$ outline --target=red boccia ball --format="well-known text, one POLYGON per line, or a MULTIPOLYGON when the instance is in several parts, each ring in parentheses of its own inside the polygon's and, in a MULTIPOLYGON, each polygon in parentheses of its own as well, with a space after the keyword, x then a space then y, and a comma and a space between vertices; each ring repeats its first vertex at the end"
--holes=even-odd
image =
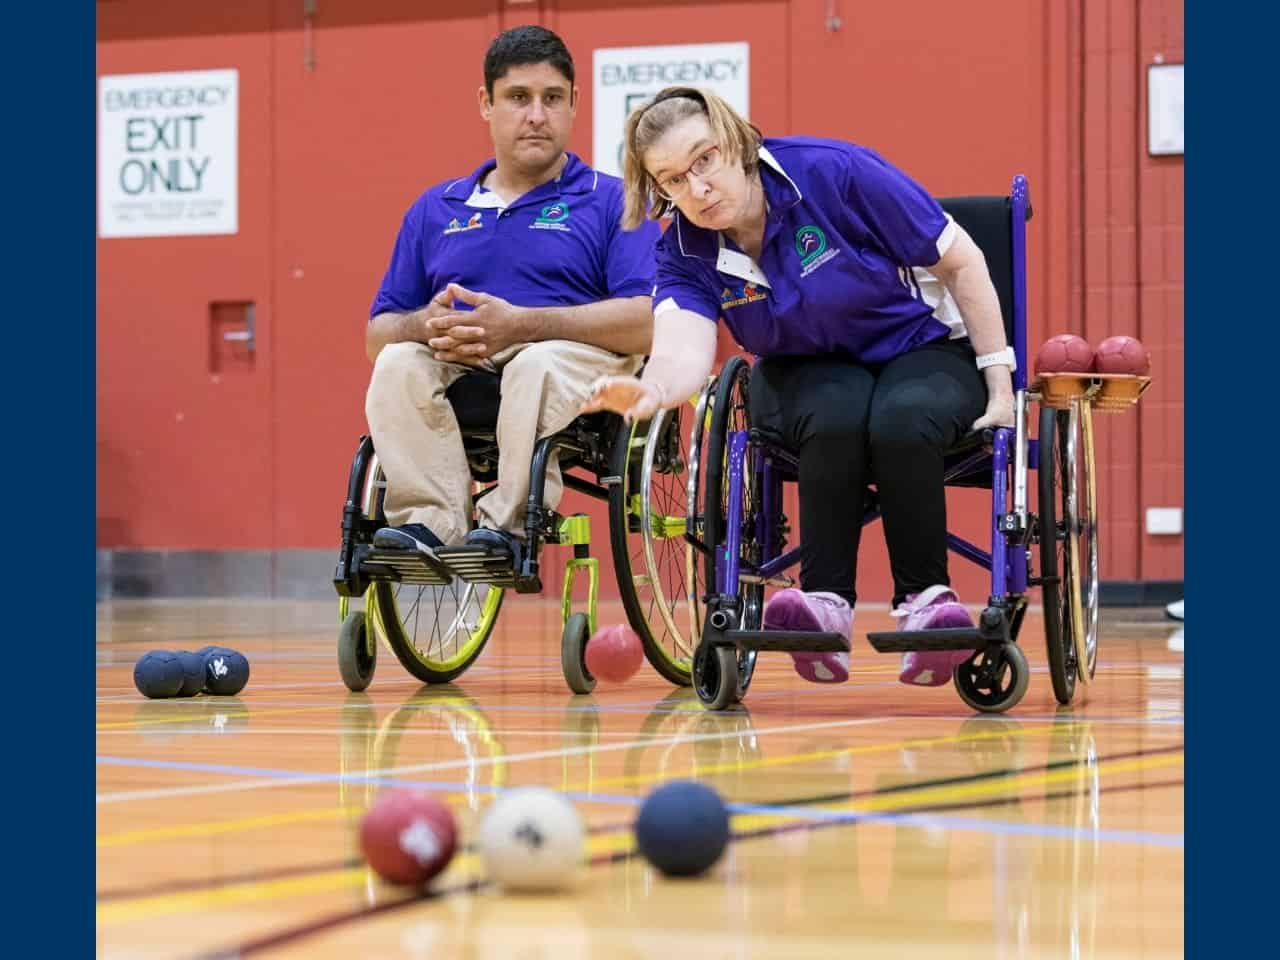
POLYGON ((618 624, 601 628, 588 640, 585 651, 585 662, 588 670, 595 679, 613 683, 624 683, 637 673, 643 661, 643 648, 639 637, 629 626, 618 624))
POLYGON ((386 881, 399 885, 417 886, 425 884, 445 869, 454 854, 457 843, 457 825, 452 812, 439 800, 424 792, 407 788, 397 788, 381 794, 363 817, 360 827, 360 843, 363 854, 370 867, 386 881))
POLYGON ((1144 345, 1138 340, 1132 337, 1122 335, 1110 337, 1101 342, 1097 348, 1095 361, 1097 373, 1126 374, 1145 376, 1150 372, 1150 356, 1144 345))
POLYGON ((1081 373, 1092 372, 1094 365, 1094 352, 1086 340, 1074 334, 1061 334, 1053 337, 1043 343, 1036 355, 1034 367, 1036 373, 1081 373))

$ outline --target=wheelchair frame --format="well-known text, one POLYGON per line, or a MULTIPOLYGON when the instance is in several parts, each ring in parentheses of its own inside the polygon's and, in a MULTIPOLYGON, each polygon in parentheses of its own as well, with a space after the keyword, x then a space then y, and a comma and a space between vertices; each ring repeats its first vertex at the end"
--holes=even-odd
MULTIPOLYGON (((649 663, 666 679, 678 685, 690 684, 690 666, 667 649, 670 642, 691 650, 696 636, 683 638, 672 618, 664 588, 665 574, 645 538, 643 557, 629 539, 650 524, 648 472, 642 496, 636 494, 642 458, 662 449, 661 463, 679 459, 679 438, 669 428, 657 444, 646 423, 625 426, 616 415, 599 413, 579 417, 563 430, 536 443, 531 463, 524 541, 515 543, 515 558, 500 557, 476 546, 443 547, 433 552, 436 558, 373 547, 374 532, 387 523, 382 508, 385 486, 370 437, 362 437, 351 466, 343 512, 341 549, 332 581, 340 598, 339 669, 345 683, 353 692, 367 688, 376 666, 378 634, 410 673, 426 683, 448 682, 464 672, 483 650, 507 588, 520 593, 541 593, 540 556, 544 544, 571 545, 562 592, 561 664, 567 685, 576 694, 590 693, 596 684, 585 663, 585 645, 597 626, 599 563, 590 553, 590 518, 584 514, 564 516, 544 506, 547 465, 559 454, 563 486, 609 503, 610 546, 628 619, 641 638, 649 663), (398 583, 433 589, 439 619, 439 594, 465 585, 465 597, 444 637, 466 632, 465 651, 442 660, 425 655, 417 642, 417 621, 410 640, 391 589, 398 583), (573 596, 577 575, 584 572, 588 581, 586 612, 575 613, 573 596), (473 595, 485 584, 492 589, 481 605, 468 606, 473 595), (351 609, 350 598, 371 593, 363 611, 351 609), (579 468, 595 474, 597 483, 569 472, 579 468)), ((497 477, 497 377, 487 375, 457 380, 448 393, 460 425, 470 473, 475 484, 493 484, 497 477)), ((672 527, 665 535, 677 539, 684 533, 684 519, 666 518, 672 527)), ((477 500, 495 488, 489 485, 472 496, 477 500)))
MULTIPOLYGON (((1077 677, 1087 685, 1096 665, 1098 548, 1091 406, 1102 385, 1092 376, 1049 404, 1039 389, 1028 389, 1026 345, 1026 227, 1031 211, 1027 178, 1014 176, 1009 197, 943 200, 941 205, 1001 201, 1009 209, 1010 283, 997 292, 1011 300, 1004 317, 1018 363, 1014 372, 1015 425, 971 435, 948 455, 944 485, 991 486, 990 551, 947 532, 948 550, 991 572, 989 599, 974 628, 869 633, 870 644, 881 653, 923 650, 973 650, 975 655, 955 668, 953 681, 964 702, 982 712, 1004 712, 1018 703, 1027 689, 1030 668, 1016 641, 1026 609, 1028 587, 1041 586, 1054 601, 1054 618, 1046 611, 1046 631, 1055 696, 1064 704, 1071 702, 1077 677), (1041 436, 1052 435, 1057 422, 1061 451, 1028 436, 1028 406, 1033 400, 1042 400, 1041 436), (1028 470, 1040 470, 1043 461, 1048 471, 1041 476, 1041 515, 1028 507, 1028 470), (1041 575, 1031 573, 1032 546, 1040 545, 1041 575), (1063 504, 1061 523, 1053 519, 1053 503, 1060 494, 1063 504), (1081 540, 1088 552, 1081 563, 1081 540), (1054 494, 1055 477, 1062 489, 1054 494)), ((799 545, 784 551, 786 519, 781 510, 783 481, 798 479, 798 457, 757 428, 729 429, 730 406, 746 407, 745 393, 723 383, 742 377, 742 358, 731 358, 717 379, 702 392, 694 419, 686 540, 713 560, 715 573, 702 635, 693 663, 693 684, 704 704, 713 709, 724 709, 745 695, 758 651, 849 651, 849 640, 838 634, 760 630, 760 600, 743 604, 744 590, 763 591, 763 584, 791 585, 783 573, 800 559, 799 545), (710 457, 718 459, 718 443, 724 445, 728 479, 713 478, 709 462, 701 525, 696 515, 703 428, 708 428, 710 457), (723 521, 724 537, 705 542, 698 534, 716 521, 745 516, 746 522, 723 521), (759 561, 744 560, 744 546, 754 551, 759 561)), ((877 500, 871 493, 863 525, 879 518, 877 500)))
MULTIPOLYGON (((387 523, 381 507, 386 483, 375 478, 379 470, 371 438, 362 436, 350 470, 342 522, 342 541, 333 580, 340 601, 339 667, 348 688, 362 691, 372 679, 377 653, 376 633, 388 630, 371 603, 362 611, 351 611, 349 598, 363 596, 376 582, 385 581, 430 587, 447 586, 454 577, 471 586, 484 585, 500 590, 491 616, 496 617, 503 590, 510 588, 519 593, 541 593, 540 552, 544 543, 571 545, 574 553, 567 560, 562 602, 565 636, 561 642, 579 655, 565 664, 566 678, 574 692, 587 693, 594 685, 581 654, 595 625, 598 593, 598 560, 590 556, 590 518, 583 514, 564 516, 543 506, 548 462, 553 454, 568 453, 561 465, 563 486, 606 501, 610 448, 607 436, 612 417, 579 418, 562 431, 537 442, 530 468, 530 490, 525 527, 527 541, 515 545, 514 563, 491 564, 485 551, 464 547, 439 549, 438 555, 449 562, 451 578, 446 578, 418 556, 377 550, 372 543, 374 532, 387 523), (571 613, 575 576, 585 570, 588 582, 587 613, 571 613), (574 466, 594 471, 604 482, 596 484, 568 472, 574 466), (590 428, 599 421, 603 429, 596 433, 590 428)), ((493 429, 463 429, 464 443, 473 480, 482 484, 496 480, 497 444, 493 429)), ((451 675, 425 675, 393 647, 405 668, 427 682, 446 682, 451 675)), ((460 674, 482 652, 488 633, 471 656, 453 675, 460 674)), ((496 487, 490 485, 473 495, 477 500, 496 487)))

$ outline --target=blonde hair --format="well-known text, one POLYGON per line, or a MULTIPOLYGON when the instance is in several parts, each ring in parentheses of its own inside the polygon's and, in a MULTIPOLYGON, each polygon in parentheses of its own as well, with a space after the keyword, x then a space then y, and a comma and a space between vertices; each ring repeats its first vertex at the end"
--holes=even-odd
POLYGON ((625 123, 623 173, 625 197, 622 225, 627 230, 637 229, 646 217, 657 220, 671 213, 676 205, 659 193, 656 183, 642 164, 645 152, 672 127, 687 117, 701 115, 706 117, 714 140, 721 150, 726 165, 740 164, 749 175, 756 169, 762 133, 718 95, 706 90, 690 87, 668 87, 658 93, 652 100, 632 111, 625 123))

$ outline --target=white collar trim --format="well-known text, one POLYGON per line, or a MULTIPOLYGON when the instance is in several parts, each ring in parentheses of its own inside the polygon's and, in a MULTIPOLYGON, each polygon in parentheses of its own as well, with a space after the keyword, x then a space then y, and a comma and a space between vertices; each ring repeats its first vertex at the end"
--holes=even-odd
POLYGON ((495 192, 484 190, 477 184, 465 202, 467 206, 475 208, 504 210, 506 205, 495 192))
POLYGON ((733 250, 727 247, 722 236, 718 236, 719 248, 717 263, 717 270, 722 273, 737 277, 752 283, 771 289, 771 285, 759 265, 745 253, 733 250))
POLYGON ((797 196, 797 200, 803 200, 803 195, 799 188, 774 157, 768 149, 761 145, 758 150, 758 156, 763 161, 788 182, 795 191, 797 196))

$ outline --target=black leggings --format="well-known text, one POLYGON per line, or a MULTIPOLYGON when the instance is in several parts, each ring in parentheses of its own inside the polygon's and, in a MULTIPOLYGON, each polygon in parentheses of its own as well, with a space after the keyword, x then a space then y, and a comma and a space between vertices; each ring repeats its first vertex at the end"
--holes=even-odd
POLYGON ((831 591, 854 603, 857 559, 864 508, 861 492, 873 481, 878 489, 895 591, 894 604, 934 584, 948 584, 944 455, 985 411, 987 390, 968 339, 923 345, 880 366, 867 366, 843 357, 781 357, 759 360, 753 369, 748 390, 752 424, 780 434, 785 444, 798 452, 801 554, 800 585, 805 591, 831 591))

